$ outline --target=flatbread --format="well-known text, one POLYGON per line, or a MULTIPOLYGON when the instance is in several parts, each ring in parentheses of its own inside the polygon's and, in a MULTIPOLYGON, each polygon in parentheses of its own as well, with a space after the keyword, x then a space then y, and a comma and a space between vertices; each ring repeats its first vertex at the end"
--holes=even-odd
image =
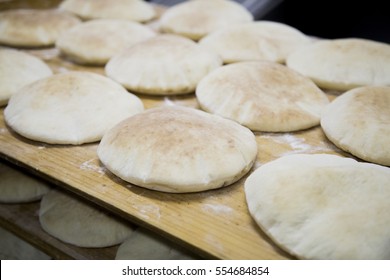
POLYGON ((167 11, 162 15, 160 20, 161 24, 161 29, 163 32, 172 33, 184 36, 194 40, 198 40, 213 31, 224 27, 240 23, 253 21, 253 16, 245 7, 238 3, 230 0, 215 0, 211 1, 199 0, 192 0, 177 4, 167 9, 167 11))
POLYGON ((60 4, 59 9, 71 12, 86 20, 102 18, 119 19, 123 19, 140 22, 146 22, 156 17, 156 12, 152 5, 145 1, 139 0, 65 0, 60 4))
POLYGON ((4 112, 6 123, 16 132, 27 138, 52 144, 72 144, 76 145, 100 140, 104 133, 120 121, 139 112, 143 111, 143 105, 139 98, 129 93, 121 86, 108 78, 94 73, 74 71, 55 75, 38 81, 23 88, 12 96, 4 112))
POLYGON ((49 185, 38 179, 32 176, 28 175, 16 168, 6 164, 0 161, 0 203, 20 203, 31 202, 40 200, 43 195, 47 193, 50 189, 49 185))
POLYGON ((293 131, 304 129, 319 125, 321 112, 328 103, 327 97, 311 80, 284 66, 273 62, 261 61, 254 62, 243 62, 227 65, 213 71, 200 82, 196 90, 196 95, 201 108, 206 111, 234 120, 254 131, 282 132, 293 131))
POLYGON ((119 246, 115 259, 118 260, 190 260, 197 259, 194 255, 179 247, 177 245, 165 240, 149 231, 141 228, 137 228, 130 236, 130 237, 119 246))
POLYGON ((280 23, 268 21, 259 21, 234 25, 221 29, 215 31, 202 38, 199 42, 202 45, 211 49, 220 55, 225 63, 232 63, 241 61, 258 60, 266 60, 283 63, 289 54, 301 47, 311 43, 312 41, 310 38, 298 30, 288 25, 280 23))
POLYGON ((52 75, 52 71, 48 65, 40 59, 32 55, 19 51, 3 48, 5 49, 0 49, 0 106, 7 104, 12 94, 20 89, 24 86, 45 77, 52 75))
POLYGON ((327 137, 337 146, 341 149, 350 153, 364 160, 375 163, 390 166, 390 87, 361 87, 349 91, 338 97, 330 104, 326 107, 321 118, 321 125, 327 137))
POLYGON ((390 45, 383 43, 364 39, 346 38, 348 39, 323 40, 299 49, 288 57, 286 62, 288 66, 309 77, 321 87, 331 89, 343 91, 362 86, 390 86, 390 45))
POLYGON ((98 19, 89 21, 79 25, 62 33, 56 43, 56 47, 69 58, 77 63, 84 64, 104 65, 112 56, 133 45, 149 38, 155 36, 155 32, 149 28, 136 22, 132 22, 127 20, 109 19, 98 19))
POLYGON ((99 209, 93 205, 86 202, 77 197, 61 191, 53 189, 42 198, 39 211, 39 220, 42 227, 49 234, 62 241, 79 247, 96 248, 113 246, 122 243, 133 231, 133 227, 128 223, 113 216, 109 213, 99 209))
POLYGON ((299 258, 312 259, 390 259, 390 252, 388 247, 390 232, 390 218, 388 214, 390 210, 390 168, 367 163, 360 163, 352 159, 331 155, 319 154, 317 155, 292 155, 283 157, 263 165, 251 174, 245 182, 245 194, 250 214, 263 231, 283 249, 299 258))
POLYGON ((148 94, 159 95, 170 95, 185 94, 194 92, 198 82, 211 71, 221 66, 222 62, 221 58, 215 53, 201 47, 189 39, 174 35, 166 35, 156 36, 145 41, 141 42, 111 58, 105 68, 106 75, 118 82, 131 91, 148 94))
POLYGON ((44 47, 53 45, 60 34, 64 31, 82 22, 76 17, 66 12, 57 10, 15 9, 16 10, 11 10, 0 12, 0 43, 6 45, 17 47, 44 47))
POLYGON ((218 188, 231 184, 239 179, 250 170, 256 158, 257 152, 257 144, 253 133, 246 128, 232 121, 195 109, 177 106, 165 106, 148 110, 125 120, 105 134, 98 148, 98 155, 103 164, 114 174, 126 181, 139 186, 160 191, 176 193, 194 192, 218 188))

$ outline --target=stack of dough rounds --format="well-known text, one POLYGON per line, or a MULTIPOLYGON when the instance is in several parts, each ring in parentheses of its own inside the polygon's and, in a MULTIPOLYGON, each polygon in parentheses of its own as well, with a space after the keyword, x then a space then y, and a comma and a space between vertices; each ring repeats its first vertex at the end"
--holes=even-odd
POLYGON ((176 5, 168 9, 161 17, 161 30, 165 32, 178 34, 194 40, 198 40, 213 31, 224 27, 240 23, 253 21, 253 15, 241 5, 231 0, 190 0, 176 5))
POLYGON ((364 39, 346 38, 347 39, 323 40, 299 49, 290 55, 286 61, 288 66, 309 77, 319 85, 320 87, 342 91, 361 86, 390 86, 390 45, 383 43, 364 39))
POLYGON ((52 75, 52 71, 46 63, 34 56, 23 52, 10 49, 0 49, 0 106, 5 105, 13 94, 24 86, 38 80, 52 75))
POLYGON ((231 184, 239 179, 248 172, 256 159, 257 151, 257 144, 253 133, 246 128, 232 121, 195 109, 177 106, 165 106, 148 110, 125 120, 105 134, 98 148, 98 156, 105 166, 113 173, 124 180, 139 186, 155 190, 176 193, 194 192, 218 188, 231 184))
POLYGON ((71 12, 86 20, 102 18, 123 19, 141 22, 146 22, 156 17, 156 12, 152 5, 142 0, 65 0, 60 4, 59 8, 66 11, 71 12))
POLYGON ((45 183, 39 180, 34 177, 26 175, 25 173, 0 162, 0 203, 20 203, 36 201, 38 200, 50 190, 50 187, 45 183))
POLYGON ((93 73, 77 71, 54 75, 25 86, 19 91, 13 94, 4 112, 6 123, 16 132, 27 138, 52 144, 80 144, 100 140, 104 133, 120 121, 139 112, 143 111, 143 105, 139 98, 127 92, 122 86, 103 76, 93 73))
POLYGON ((148 94, 161 95, 169 95, 184 94, 194 92, 198 82, 211 71, 221 66, 222 62, 221 58, 213 52, 201 47, 189 39, 180 36, 167 34, 153 37, 145 41, 141 42, 111 58, 105 67, 106 75, 115 80, 131 91, 148 94))
POLYGON ((321 118, 321 125, 327 137, 338 147, 358 157, 367 161, 384 165, 390 166, 390 87, 361 87, 349 91, 338 97, 330 104, 325 109, 321 118))
POLYGON ((232 63, 241 61, 256 60, 266 60, 283 63, 289 54, 301 47, 312 42, 312 40, 300 31, 290 26, 281 23, 265 21, 254 22, 230 26, 213 32, 201 39, 199 43, 211 49, 220 55, 225 63, 232 63))
POLYGON ((76 197, 54 189, 42 197, 39 212, 39 220, 42 227, 46 232, 62 241, 79 247, 96 248, 113 246, 121 243, 128 238, 134 229, 127 223, 114 217, 108 213, 104 212, 90 204, 76 197))
POLYGON ((326 96, 311 80, 288 68, 277 63, 264 61, 254 61, 250 62, 242 62, 226 65, 216 70, 204 78, 199 84, 196 90, 196 95, 200 105, 204 110, 236 121, 254 131, 283 132, 300 130, 319 125, 320 121, 320 115, 323 109, 329 102, 326 96))
POLYGON ((354 160, 333 155, 317 154, 319 155, 292 155, 283 157, 262 166, 252 173, 245 182, 245 194, 250 213, 256 222, 278 245, 291 254, 304 259, 390 259, 389 247, 390 225, 390 184, 390 169, 382 166, 369 163, 360 163, 354 160))
POLYGON ((76 17, 66 12, 57 10, 47 10, 19 9, 17 10, 9 10, 0 13, 0 43, 6 45, 18 47, 44 47, 53 45, 61 33, 62 32, 82 22, 76 17))
POLYGON ((149 231, 145 230, 141 228, 137 228, 130 236, 126 241, 119 246, 115 259, 118 260, 189 260, 196 259, 193 255, 180 248, 172 243, 162 239, 158 236, 149 231))
POLYGON ((64 32, 58 39, 55 46, 65 55, 77 63, 84 64, 104 65, 110 58, 119 52, 135 44, 151 37, 155 36, 155 32, 151 29, 139 23, 126 20, 112 19, 99 19, 86 22, 64 32))

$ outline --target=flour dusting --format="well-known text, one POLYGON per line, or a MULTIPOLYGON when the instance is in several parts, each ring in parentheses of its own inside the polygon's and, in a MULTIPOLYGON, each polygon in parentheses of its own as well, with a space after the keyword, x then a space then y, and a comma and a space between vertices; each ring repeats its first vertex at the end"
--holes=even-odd
POLYGON ((203 211, 210 212, 212 212, 216 214, 231 214, 233 211, 234 210, 230 207, 225 205, 219 204, 203 204, 202 207, 203 211))
POLYGON ((89 160, 84 162, 80 165, 80 169, 85 170, 95 171, 96 172, 103 175, 104 173, 105 175, 106 168, 95 164, 92 162, 96 159, 91 159, 89 160))
POLYGON ((168 106, 175 106, 176 105, 173 101, 166 97, 164 99, 164 104, 168 106))
POLYGON ((161 216, 160 209, 158 206, 152 205, 148 205, 144 204, 146 205, 134 205, 134 209, 135 207, 138 211, 138 215, 139 213, 143 218, 148 219, 152 218, 159 219, 160 219, 161 216))

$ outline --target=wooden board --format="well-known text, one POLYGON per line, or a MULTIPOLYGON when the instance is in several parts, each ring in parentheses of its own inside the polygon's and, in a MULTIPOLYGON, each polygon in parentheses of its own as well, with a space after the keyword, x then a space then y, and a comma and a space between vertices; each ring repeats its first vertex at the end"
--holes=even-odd
MULTIPOLYGON (((183 245, 206 258, 229 259, 287 259, 292 257, 280 250, 259 228, 254 222, 248 212, 243 188, 245 177, 233 185, 216 190, 192 194, 169 194, 145 189, 131 185, 119 179, 108 171, 99 161, 96 153, 97 143, 78 146, 50 145, 28 140, 12 132, 4 123, 3 109, 0 109, 0 157, 22 166, 35 173, 129 220, 146 227, 183 245)), ((254 168, 284 155, 296 153, 342 153, 328 141, 320 128, 315 128, 294 133, 256 133, 259 150, 257 161, 254 168)), ((75 65, 61 57, 55 48, 24 50, 41 58, 48 63, 55 73, 73 70, 89 71, 104 74, 103 67, 88 67, 75 65)), ((198 104, 193 93, 185 96, 165 97, 139 96, 147 109, 166 104, 175 104, 198 108, 198 104)))

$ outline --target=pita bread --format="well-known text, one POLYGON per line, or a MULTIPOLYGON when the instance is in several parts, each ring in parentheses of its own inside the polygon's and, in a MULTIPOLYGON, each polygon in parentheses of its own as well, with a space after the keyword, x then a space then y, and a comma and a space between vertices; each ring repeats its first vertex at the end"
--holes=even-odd
POLYGON ((259 21, 249 23, 233 25, 213 32, 202 38, 199 42, 202 45, 211 49, 220 55, 225 63, 229 63, 252 60, 266 60, 283 63, 289 54, 303 46, 311 43, 311 39, 293 27, 281 23, 266 21, 259 21))
POLYGON ((222 65, 222 61, 218 55, 201 47, 192 41, 186 38, 174 35, 160 35, 137 44, 110 59, 105 68, 107 76, 115 80, 131 91, 148 94, 159 95, 168 95, 185 94, 194 92, 198 82, 211 71, 222 65))
POLYGON ((46 232, 64 242, 81 247, 96 248, 113 246, 122 243, 125 239, 129 237, 133 230, 130 224, 116 218, 107 212, 104 212, 95 206, 67 193, 53 189, 42 198, 39 211, 39 220, 42 227, 46 232))
POLYGON ((42 196, 48 192, 51 188, 46 184, 36 178, 25 174, 25 173, 2 162, 0 162, 0 203, 19 203, 30 202, 40 200, 42 196))
POLYGON ((199 84, 196 91, 196 95, 201 108, 207 111, 236 121, 252 130, 274 132, 284 132, 304 129, 319 125, 321 112, 328 103, 327 97, 311 80, 284 66, 273 62, 260 61, 254 62, 243 62, 227 65, 215 70, 203 79, 199 84))
POLYGON ((6 123, 16 132, 27 138, 52 144, 72 144, 76 145, 100 140, 104 133, 120 121, 139 112, 143 111, 143 105, 139 98, 129 93, 117 83, 103 76, 93 73, 77 71, 54 75, 38 81, 23 88, 12 96, 4 112, 6 123))
POLYGON ((321 87, 331 89, 343 91, 362 86, 390 86, 390 45, 382 43, 364 39, 346 38, 348 39, 323 40, 299 49, 288 57, 287 62, 288 66, 309 77, 321 87))
POLYGON ((64 31, 82 22, 74 16, 65 12, 57 10, 47 10, 25 9, 17 9, 0 12, 0 43, 6 45, 18 47, 44 47, 53 45, 60 34, 64 31))
POLYGON ((349 91, 338 97, 330 104, 326 107, 321 118, 321 125, 327 137, 337 146, 341 149, 369 162, 390 166, 390 87, 361 87, 349 91))
POLYGON ((86 20, 102 18, 119 19, 123 19, 140 22, 146 22, 152 19, 156 16, 156 11, 150 4, 145 1, 139 0, 65 0, 60 4, 59 9, 71 12, 86 20))
POLYGON ((262 166, 252 173, 245 182, 245 194, 250 213, 256 222, 266 233, 270 237, 285 250, 299 258, 308 259, 390 259, 390 252, 388 247, 390 231, 390 203, 390 169, 382 166, 366 163, 359 163, 354 160, 333 155, 317 154, 319 155, 292 155, 283 157, 262 166))
POLYGON ((48 65, 39 58, 23 52, 10 49, 0 49, 0 106, 7 104, 8 101, 12 94, 26 85, 45 77, 52 75, 52 71, 48 65))
POLYGON ((104 65, 110 58, 119 52, 135 44, 151 37, 155 36, 155 32, 149 28, 138 23, 126 20, 108 19, 100 19, 86 22, 64 32, 58 39, 56 43, 56 47, 69 58, 77 63, 84 64, 104 65))
POLYGON ((139 186, 160 191, 176 193, 194 192, 218 188, 231 184, 247 173, 255 161, 257 152, 257 146, 253 132, 232 121, 195 109, 177 106, 164 106, 162 107, 148 110, 125 120, 105 134, 98 148, 98 155, 103 164, 114 174, 126 181, 139 186))
POLYGON ((141 228, 137 228, 130 236, 128 239, 119 246, 115 259, 118 260, 189 260, 196 259, 192 254, 179 247, 172 243, 168 241, 163 239, 149 231, 145 230, 141 228))
POLYGON ((215 0, 211 1, 197 0, 192 0, 172 6, 161 16, 161 29, 163 32, 172 33, 184 36, 194 40, 198 40, 213 31, 224 27, 240 23, 253 21, 253 15, 243 6, 233 1, 227 0, 215 0))

